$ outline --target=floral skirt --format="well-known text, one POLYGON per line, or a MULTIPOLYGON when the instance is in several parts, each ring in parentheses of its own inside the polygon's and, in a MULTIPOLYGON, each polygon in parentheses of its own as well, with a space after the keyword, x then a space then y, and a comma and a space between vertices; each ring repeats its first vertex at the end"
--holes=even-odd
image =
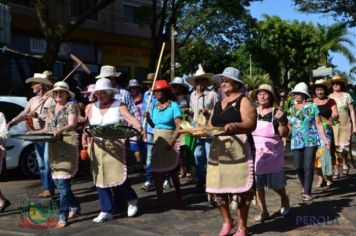
POLYGON ((240 207, 245 205, 249 205, 255 194, 254 188, 251 188, 249 191, 241 193, 226 193, 222 194, 212 193, 208 193, 208 201, 213 205, 211 206, 217 207, 229 205, 233 206, 230 208, 240 208, 240 207))

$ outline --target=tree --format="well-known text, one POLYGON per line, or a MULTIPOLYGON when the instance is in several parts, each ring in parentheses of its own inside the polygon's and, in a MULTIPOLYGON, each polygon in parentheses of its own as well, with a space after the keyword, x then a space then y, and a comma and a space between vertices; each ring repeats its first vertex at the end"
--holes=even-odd
POLYGON ((285 21, 276 16, 272 16, 272 17, 265 15, 263 21, 259 22, 253 37, 247 44, 252 56, 254 62, 271 76, 274 86, 286 88, 289 81, 286 79, 289 77, 297 82, 309 80, 310 72, 319 63, 320 53, 318 45, 318 39, 315 28, 312 23, 308 24, 304 22, 292 21, 294 22, 285 21))
POLYGON ((317 32, 319 40, 319 45, 321 53, 321 62, 320 60, 322 66, 331 66, 331 59, 329 53, 332 52, 337 52, 342 54, 347 57, 350 63, 355 62, 355 58, 352 51, 343 44, 347 44, 350 46, 354 46, 353 41, 347 37, 348 33, 344 25, 340 24, 336 24, 329 26, 325 26, 318 24, 317 27, 317 32))
POLYGON ((268 84, 273 85, 270 76, 267 74, 259 74, 257 75, 253 75, 252 77, 248 76, 244 76, 243 79, 244 83, 248 85, 251 89, 256 89, 262 84, 268 84))
POLYGON ((47 44, 45 52, 41 60, 41 65, 42 69, 48 69, 52 70, 61 44, 65 40, 66 40, 71 33, 87 19, 94 14, 101 10, 114 1, 115 0, 101 0, 91 7, 84 12, 73 21, 72 19, 64 23, 57 23, 49 22, 48 12, 48 8, 45 6, 48 1, 42 0, 35 0, 34 5, 36 12, 40 25, 42 31, 47 44))
POLYGON ((336 18, 342 21, 352 27, 356 26, 356 1, 354 0, 294 0, 295 4, 298 8, 299 11, 310 13, 330 13, 336 18))

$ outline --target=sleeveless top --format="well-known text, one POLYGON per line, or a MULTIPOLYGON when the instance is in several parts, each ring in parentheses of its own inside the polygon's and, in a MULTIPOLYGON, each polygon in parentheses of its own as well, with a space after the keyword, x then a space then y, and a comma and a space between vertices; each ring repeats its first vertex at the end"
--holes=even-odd
POLYGON ((329 98, 327 102, 325 104, 321 105, 317 105, 317 106, 319 110, 319 115, 327 119, 329 119, 330 118, 332 114, 332 110, 331 107, 336 104, 335 100, 331 98, 329 98))
POLYGON ((92 113, 90 118, 89 121, 91 125, 100 125, 102 126, 117 123, 117 122, 122 121, 120 111, 119 113, 119 108, 121 104, 121 102, 120 101, 115 99, 114 101, 104 114, 103 115, 100 111, 100 107, 99 102, 97 102, 92 105, 92 113))
POLYGON ((214 112, 212 116, 211 122, 213 126, 218 127, 223 127, 225 124, 233 122, 240 122, 242 121, 240 111, 240 107, 241 101, 244 96, 245 95, 240 95, 239 97, 232 101, 228 103, 224 109, 222 109, 221 101, 215 104, 214 108, 214 112))

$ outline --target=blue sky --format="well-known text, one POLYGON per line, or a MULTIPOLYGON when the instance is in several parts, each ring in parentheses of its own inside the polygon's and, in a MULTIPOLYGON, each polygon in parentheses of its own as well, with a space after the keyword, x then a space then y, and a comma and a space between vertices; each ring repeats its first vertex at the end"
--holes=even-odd
MULTIPOLYGON (((325 25, 329 25, 335 23, 334 19, 332 17, 325 14, 309 14, 299 13, 295 8, 292 0, 265 0, 261 2, 253 2, 249 8, 251 12, 252 16, 258 19, 262 19, 262 15, 266 14, 269 15, 273 15, 281 17, 283 19, 292 21, 296 19, 296 20, 310 22, 319 23, 325 25)), ((332 54, 333 60, 333 64, 337 65, 337 69, 348 73, 352 67, 345 57, 339 54, 332 54)), ((354 35, 351 35, 348 37, 354 41, 356 45, 356 27, 349 29, 349 32, 354 35)), ((350 49, 356 54, 356 48, 354 47, 350 49)))

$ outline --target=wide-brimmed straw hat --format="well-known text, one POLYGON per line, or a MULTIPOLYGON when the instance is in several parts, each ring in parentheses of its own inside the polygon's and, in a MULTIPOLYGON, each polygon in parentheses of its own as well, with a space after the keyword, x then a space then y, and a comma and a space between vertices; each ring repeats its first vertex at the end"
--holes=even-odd
POLYGON ((71 98, 74 98, 75 96, 75 94, 69 90, 69 86, 66 82, 62 81, 59 81, 55 83, 52 90, 49 91, 45 94, 48 96, 53 97, 53 92, 56 91, 60 91, 60 90, 68 92, 71 98))
POLYGON ((344 84, 345 85, 349 84, 348 83, 348 80, 344 78, 339 75, 334 76, 331 80, 330 78, 330 82, 331 84, 340 82, 344 84))
POLYGON ((184 79, 180 77, 175 77, 171 83, 169 84, 172 85, 178 85, 182 86, 187 89, 189 90, 189 85, 185 83, 184 79))
POLYGON ((291 94, 296 93, 302 93, 308 96, 309 98, 310 96, 307 84, 303 82, 301 82, 297 84, 291 92, 291 94))
POLYGON ((153 88, 153 91, 164 90, 169 90, 170 88, 170 87, 167 81, 165 80, 157 80, 153 88))
POLYGON ((212 81, 213 74, 211 73, 206 73, 203 68, 201 64, 198 65, 198 69, 195 74, 196 75, 187 78, 186 81, 188 83, 194 87, 196 86, 196 84, 195 80, 198 78, 206 78, 208 82, 208 86, 209 86, 213 84, 213 79, 212 81))
POLYGON ((28 83, 38 83, 47 85, 52 86, 53 86, 53 80, 54 77, 51 71, 45 71, 42 73, 34 73, 34 76, 27 79, 26 80, 25 82, 28 83))
POLYGON ((115 67, 113 66, 107 65, 103 65, 105 66, 102 66, 100 70, 100 74, 95 77, 97 79, 111 77, 119 77, 121 74, 121 72, 117 72, 115 67))
POLYGON ((269 92, 272 97, 271 98, 271 99, 275 99, 275 96, 272 86, 267 84, 263 84, 259 86, 257 90, 256 88, 252 93, 252 98, 257 99, 257 95, 261 90, 269 92))
POLYGON ((219 84, 221 83, 221 79, 224 77, 228 78, 242 84, 244 84, 244 83, 241 79, 241 74, 239 70, 233 67, 228 67, 224 69, 223 73, 215 75, 214 74, 213 80, 214 78, 215 83, 219 84))
POLYGON ((105 90, 113 91, 114 93, 118 93, 118 90, 115 88, 113 88, 110 80, 106 78, 101 78, 96 81, 95 88, 93 92, 105 90))
POLYGON ((329 89, 331 87, 331 83, 327 80, 323 79, 319 79, 318 81, 317 79, 313 85, 313 89, 314 88, 318 87, 323 86, 327 89, 329 89))

